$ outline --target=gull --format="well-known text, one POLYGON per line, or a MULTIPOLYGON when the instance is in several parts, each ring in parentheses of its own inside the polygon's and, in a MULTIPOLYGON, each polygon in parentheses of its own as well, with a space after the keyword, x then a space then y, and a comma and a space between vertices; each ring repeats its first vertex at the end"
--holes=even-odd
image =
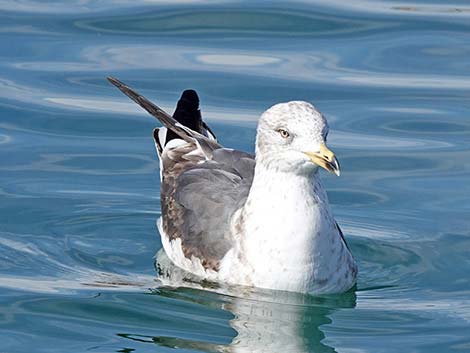
POLYGON ((223 147, 201 117, 197 92, 190 90, 183 93, 173 117, 116 78, 108 77, 109 81, 162 123, 163 127, 155 130, 153 135, 160 162, 160 195, 162 216, 157 223, 165 255, 169 261, 157 260, 157 268, 169 278, 180 270, 206 281, 276 290, 314 294, 338 293, 347 291, 355 285, 358 270, 356 262, 334 217, 320 177, 319 167, 340 176, 339 161, 326 145, 329 127, 325 118, 312 104, 302 101, 294 101, 273 105, 261 115, 257 129, 255 155, 223 147))

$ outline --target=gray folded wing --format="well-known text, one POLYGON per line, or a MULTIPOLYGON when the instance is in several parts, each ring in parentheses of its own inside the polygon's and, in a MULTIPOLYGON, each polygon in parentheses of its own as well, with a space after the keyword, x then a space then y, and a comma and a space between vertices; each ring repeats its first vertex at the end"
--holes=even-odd
MULTIPOLYGON (((231 218, 235 211, 244 204, 252 183, 255 162, 253 156, 243 152, 224 149, 215 139, 205 136, 181 124, 159 107, 114 77, 108 77, 109 81, 125 94, 177 135, 185 143, 177 147, 167 148, 159 141, 158 130, 154 136, 161 160, 162 172, 161 197, 163 235, 171 241, 180 239, 184 256, 190 259, 194 257, 198 258, 206 269, 218 270, 221 260, 232 246, 233 242, 230 226, 231 218)), ((211 131, 206 124, 206 130, 211 131)))
POLYGON ((194 150, 194 146, 187 145, 167 151, 162 157, 163 169, 161 191, 163 230, 170 241, 180 239, 184 255, 190 259, 194 257, 198 258, 206 269, 218 270, 221 260, 234 243, 230 228, 231 215, 245 203, 253 179, 255 162, 253 156, 243 152, 220 148, 213 151, 211 160, 203 160, 200 155, 191 155, 190 152, 194 150))

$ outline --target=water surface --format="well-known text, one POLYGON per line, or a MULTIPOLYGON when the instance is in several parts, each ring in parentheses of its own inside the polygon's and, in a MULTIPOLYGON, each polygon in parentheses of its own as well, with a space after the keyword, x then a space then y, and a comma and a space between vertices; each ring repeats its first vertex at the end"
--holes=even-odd
POLYGON ((339 1, 281 2, 177 1, 4 1, 0 1, 0 330, 1 352, 251 352, 470 352, 470 183, 470 8, 465 1, 356 1, 348 6, 339 1), (111 74, 122 79, 171 112, 182 89, 196 88, 201 96, 203 113, 224 145, 252 152, 257 118, 271 104, 295 99, 312 101, 325 115, 332 126, 328 141, 342 163, 342 177, 324 176, 332 207, 361 269, 356 292, 322 298, 262 291, 229 295, 194 289, 157 288, 152 258, 161 245, 154 221, 160 216, 158 170, 151 133, 157 123, 103 79, 111 74))

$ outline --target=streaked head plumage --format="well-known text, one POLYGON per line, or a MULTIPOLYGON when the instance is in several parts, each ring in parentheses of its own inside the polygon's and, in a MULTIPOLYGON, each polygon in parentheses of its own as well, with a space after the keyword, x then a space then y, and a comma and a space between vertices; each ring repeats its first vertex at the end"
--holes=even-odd
POLYGON ((327 159, 325 163, 335 163, 334 156, 326 147, 326 141, 329 130, 328 124, 324 116, 310 103, 303 101, 292 101, 274 105, 263 113, 259 121, 257 132, 256 150, 257 162, 263 163, 279 170, 307 173, 314 171, 320 166, 339 175, 339 170, 330 170, 329 165, 323 165, 321 161, 316 161, 311 157, 315 154, 327 159), (331 156, 327 157, 325 153, 331 156))

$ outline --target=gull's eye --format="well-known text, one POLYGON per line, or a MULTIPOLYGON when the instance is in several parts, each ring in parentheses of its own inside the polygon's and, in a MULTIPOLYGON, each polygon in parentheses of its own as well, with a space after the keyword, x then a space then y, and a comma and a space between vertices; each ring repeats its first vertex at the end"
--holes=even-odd
POLYGON ((279 129, 277 130, 278 132, 281 136, 281 137, 286 138, 288 138, 290 135, 288 131, 284 129, 279 129))

